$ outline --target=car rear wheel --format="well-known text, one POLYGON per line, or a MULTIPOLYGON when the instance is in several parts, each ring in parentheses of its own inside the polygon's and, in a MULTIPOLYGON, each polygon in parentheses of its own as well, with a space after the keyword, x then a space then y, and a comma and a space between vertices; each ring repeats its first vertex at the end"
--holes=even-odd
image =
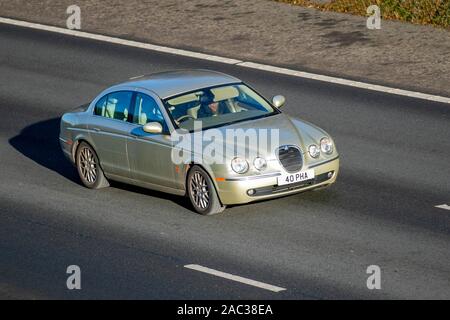
POLYGON ((86 187, 93 189, 97 189, 109 186, 109 184, 100 166, 99 160, 97 155, 91 146, 85 142, 81 142, 77 149, 76 156, 76 164, 79 175, 82 182, 86 187))
POLYGON ((219 213, 223 211, 227 206, 222 205, 220 201, 212 181, 208 174, 203 170, 200 166, 194 165, 190 170, 188 174, 187 181, 187 189, 188 195, 193 206, 195 210, 199 213, 203 215, 211 215, 219 213))

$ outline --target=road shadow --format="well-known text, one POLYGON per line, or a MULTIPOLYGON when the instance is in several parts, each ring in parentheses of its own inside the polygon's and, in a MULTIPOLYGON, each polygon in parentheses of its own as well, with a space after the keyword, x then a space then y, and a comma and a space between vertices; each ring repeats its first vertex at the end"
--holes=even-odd
MULTIPOLYGON (((36 163, 57 173, 69 180, 79 185, 82 185, 76 169, 64 155, 59 144, 60 118, 58 117, 31 124, 22 129, 19 134, 8 140, 10 145, 22 154, 36 163)), ((192 210, 190 203, 185 197, 168 194, 122 183, 111 181, 111 186, 128 191, 132 192, 169 200, 189 210, 192 210)))
POLYGON ((340 47, 347 47, 356 44, 363 44, 368 45, 372 44, 372 40, 367 36, 367 34, 361 31, 343 32, 337 31, 333 31, 321 36, 324 38, 332 45, 340 47))

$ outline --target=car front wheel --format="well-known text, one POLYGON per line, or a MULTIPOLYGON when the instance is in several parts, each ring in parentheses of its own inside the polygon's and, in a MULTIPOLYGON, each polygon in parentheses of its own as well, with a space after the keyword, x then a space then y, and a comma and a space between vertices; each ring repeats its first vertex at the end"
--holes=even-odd
POLYGON ((220 203, 220 201, 212 181, 208 174, 203 170, 200 166, 194 165, 190 170, 188 174, 187 181, 187 189, 188 195, 193 206, 195 210, 199 213, 203 215, 211 215, 219 213, 223 211, 227 207, 220 203))

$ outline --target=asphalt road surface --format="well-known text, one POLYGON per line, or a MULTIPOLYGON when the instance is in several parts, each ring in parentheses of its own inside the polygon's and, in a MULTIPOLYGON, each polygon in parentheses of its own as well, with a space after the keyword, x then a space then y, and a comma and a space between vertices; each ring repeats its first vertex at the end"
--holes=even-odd
POLYGON ((434 206, 450 203, 450 106, 446 105, 232 66, 8 26, 0 26, 0 298, 44 298, 231 299, 439 298, 450 299, 450 211, 434 206), (205 217, 193 213, 184 198, 115 183, 109 188, 93 191, 81 186, 75 169, 63 157, 58 144, 59 117, 65 112, 90 101, 103 88, 133 76, 178 68, 211 68, 242 78, 268 97, 278 93, 286 96, 287 104, 282 111, 319 125, 333 135, 341 156, 341 174, 332 188, 227 209, 223 214, 205 217), (188 264, 195 264, 284 288, 280 293, 185 268, 188 264), (68 290, 66 269, 70 264, 81 267, 81 290, 68 290), (381 290, 369 290, 366 285, 369 265, 378 265, 381 269, 381 290))

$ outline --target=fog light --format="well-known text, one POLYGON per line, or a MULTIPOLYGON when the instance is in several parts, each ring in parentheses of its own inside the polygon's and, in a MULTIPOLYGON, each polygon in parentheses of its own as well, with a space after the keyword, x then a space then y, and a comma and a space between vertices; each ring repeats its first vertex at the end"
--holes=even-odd
POLYGON ((332 171, 328 172, 328 175, 327 176, 329 180, 333 175, 334 171, 332 171))
POLYGON ((256 191, 254 190, 256 189, 249 189, 247 192, 248 195, 250 196, 254 195, 256 191))

